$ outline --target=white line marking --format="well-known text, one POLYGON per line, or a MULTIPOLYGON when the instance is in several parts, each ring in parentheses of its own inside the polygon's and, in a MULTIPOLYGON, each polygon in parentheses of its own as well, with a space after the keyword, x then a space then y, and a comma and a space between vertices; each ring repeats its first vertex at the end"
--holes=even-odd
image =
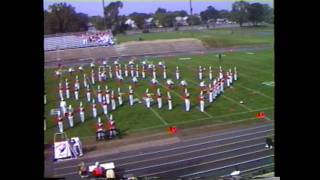
POLYGON ((247 163, 257 161, 263 159, 270 158, 268 157, 272 157, 275 155, 268 155, 270 156, 266 156, 259 158, 254 159, 246 161, 245 161, 238 163, 233 164, 221 167, 207 170, 205 171, 201 171, 194 173, 181 176, 179 177, 185 177, 194 175, 199 174, 208 173, 206 172, 214 171, 227 168, 229 167, 233 167, 238 165, 247 163))
MULTIPOLYGON (((165 171, 156 172, 144 175, 141 175, 142 177, 147 176, 149 176, 157 174, 161 174, 173 171, 182 170, 180 169, 185 169, 193 167, 198 167, 198 166, 207 164, 214 163, 221 161, 225 161, 226 160, 235 158, 248 155, 254 154, 256 153, 268 151, 269 150, 264 149, 262 150, 254 151, 249 153, 245 153, 240 155, 233 156, 226 158, 206 162, 197 164, 196 165, 186 166, 179 168, 172 169, 165 171)), ((131 171, 130 169, 129 171, 125 171, 127 172, 131 171)))
POLYGON ((274 98, 264 94, 264 93, 261 92, 247 87, 243 86, 239 84, 236 85, 245 89, 256 93, 262 96, 272 100, 273 102, 274 100, 274 98))
POLYGON ((252 109, 242 104, 241 104, 233 99, 223 94, 222 97, 229 100, 229 101, 233 102, 242 107, 246 109, 247 110, 252 111, 252 109))
MULTIPOLYGON (((165 165, 178 163, 186 161, 188 161, 200 158, 213 156, 230 152, 237 151, 243 149, 245 149, 258 146, 265 145, 265 143, 258 143, 260 144, 256 144, 242 147, 234 149, 224 151, 220 152, 207 154, 199 156, 197 156, 190 158, 174 161, 169 162, 160 164, 153 165, 144 167, 138 168, 127 170, 124 172, 129 172, 134 171, 146 169, 157 167, 165 165)), ((262 150, 265 151, 265 149, 262 150)), ((259 152, 261 151, 260 149, 259 152)), ((246 152, 245 154, 247 154, 246 152)))
MULTIPOLYGON (((154 113, 156 117, 160 119, 161 121, 165 126, 169 124, 164 120, 164 118, 159 115, 152 107, 148 108, 154 113)), ((140 100, 142 98, 139 96, 135 93, 134 93, 140 100)))

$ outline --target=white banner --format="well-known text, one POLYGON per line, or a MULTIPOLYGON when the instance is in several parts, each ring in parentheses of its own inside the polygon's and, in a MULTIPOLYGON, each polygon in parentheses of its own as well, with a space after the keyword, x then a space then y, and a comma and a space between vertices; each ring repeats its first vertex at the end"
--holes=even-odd
POLYGON ((71 153, 70 147, 68 143, 68 141, 63 141, 59 142, 55 142, 54 145, 54 149, 55 159, 58 159, 71 157, 72 154, 71 153))

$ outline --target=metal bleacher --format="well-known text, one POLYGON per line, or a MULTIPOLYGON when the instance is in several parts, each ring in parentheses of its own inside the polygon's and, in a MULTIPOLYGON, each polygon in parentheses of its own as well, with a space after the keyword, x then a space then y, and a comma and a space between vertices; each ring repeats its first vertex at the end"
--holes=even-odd
POLYGON ((91 47, 100 46, 104 46, 107 44, 96 43, 94 42, 88 43, 85 45, 82 44, 82 40, 81 36, 71 35, 65 35, 67 36, 51 37, 45 37, 44 40, 44 50, 47 51, 60 50, 65 49, 80 48, 91 47))

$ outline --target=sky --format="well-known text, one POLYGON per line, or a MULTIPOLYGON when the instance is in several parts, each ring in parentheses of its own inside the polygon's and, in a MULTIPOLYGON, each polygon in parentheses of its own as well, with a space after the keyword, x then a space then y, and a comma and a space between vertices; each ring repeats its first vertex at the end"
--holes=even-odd
MULTIPOLYGON (((168 11, 184 10, 189 13, 189 0, 121 0, 123 3, 123 7, 120 11, 120 15, 127 15, 134 12, 149 13, 154 13, 159 7, 164 8, 168 11)), ((75 7, 76 12, 86 13, 90 16, 98 15, 102 15, 102 0, 43 0, 44 9, 48 9, 49 5, 59 2, 65 2, 75 7)), ((206 9, 210 5, 214 7, 219 10, 224 9, 231 10, 232 4, 236 0, 192 0, 192 4, 193 12, 198 14, 206 9)), ((251 3, 255 2, 259 2, 264 4, 268 4, 269 6, 273 7, 273 0, 245 0, 251 3)), ((105 7, 112 1, 117 1, 115 0, 105 0, 105 7)))

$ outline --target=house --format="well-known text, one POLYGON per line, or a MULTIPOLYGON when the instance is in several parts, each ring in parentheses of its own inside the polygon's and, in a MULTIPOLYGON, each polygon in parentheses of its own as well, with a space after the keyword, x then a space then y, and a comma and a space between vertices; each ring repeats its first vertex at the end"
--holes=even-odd
POLYGON ((188 26, 187 19, 188 21, 188 17, 187 16, 183 17, 178 16, 174 19, 176 20, 176 24, 182 26, 188 26))
POLYGON ((154 20, 153 22, 154 18, 150 17, 150 18, 145 19, 145 26, 148 27, 153 27, 154 25, 154 20))
POLYGON ((137 28, 136 24, 135 24, 134 20, 133 20, 129 18, 129 19, 126 20, 125 23, 126 24, 132 28, 137 28))

